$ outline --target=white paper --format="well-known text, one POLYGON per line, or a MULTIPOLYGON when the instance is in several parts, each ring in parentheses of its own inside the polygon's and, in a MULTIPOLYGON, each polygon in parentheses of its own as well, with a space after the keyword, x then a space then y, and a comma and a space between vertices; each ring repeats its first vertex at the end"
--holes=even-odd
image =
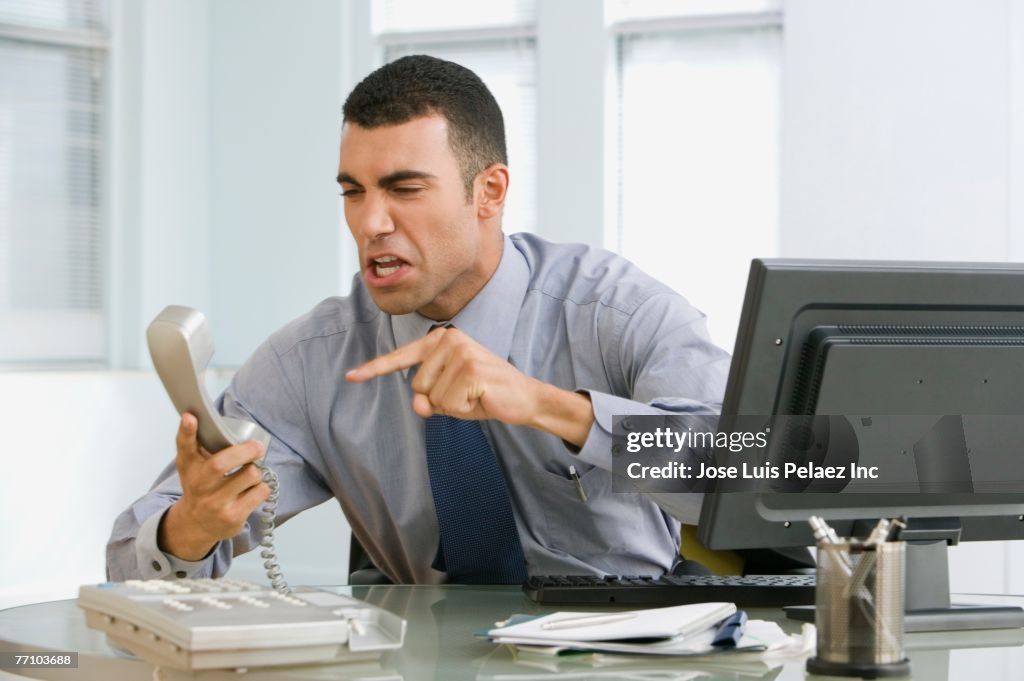
POLYGON ((567 641, 572 643, 620 641, 624 639, 658 638, 682 640, 691 635, 708 630, 737 611, 734 603, 712 602, 643 610, 623 611, 607 613, 591 612, 560 612, 517 624, 490 630, 487 635, 499 642, 530 643, 542 645, 564 645, 567 641), (549 628, 544 625, 579 620, 576 626, 549 628), (616 618, 611 621, 600 621, 605 617, 616 618), (589 623, 588 618, 595 618, 589 623))

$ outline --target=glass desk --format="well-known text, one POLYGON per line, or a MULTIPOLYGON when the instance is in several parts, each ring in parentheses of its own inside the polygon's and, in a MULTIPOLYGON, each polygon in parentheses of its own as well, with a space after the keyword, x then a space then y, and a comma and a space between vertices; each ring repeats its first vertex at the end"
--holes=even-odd
MULTIPOLYGON (((805 679, 804 660, 796 660, 775 669, 753 666, 735 668, 657 659, 608 667, 595 667, 562 657, 540 662, 518 660, 508 648, 474 638, 473 634, 514 613, 542 614, 557 609, 530 603, 516 587, 419 586, 376 586, 368 587, 336 587, 336 591, 364 599, 408 619, 409 627, 403 649, 387 653, 376 662, 321 666, 283 667, 238 673, 231 671, 188 673, 165 669, 157 676, 147 663, 121 656, 107 644, 104 635, 86 628, 83 614, 73 600, 36 604, 0 611, 0 652, 79 652, 78 669, 19 669, 18 674, 39 679, 165 680, 190 679, 248 681, 280 679, 503 681, 554 679, 616 679, 653 681, 730 679, 795 680, 805 679)), ((906 645, 914 679, 932 681, 955 679, 1006 681, 1024 679, 1024 630, 907 634, 906 645)), ((780 609, 749 609, 752 618, 777 620, 787 632, 798 632, 800 624, 784 619, 780 609)), ((1024 597, 971 596, 955 598, 960 602, 1024 604, 1024 597)), ((597 612, 611 608, 588 608, 597 612)))

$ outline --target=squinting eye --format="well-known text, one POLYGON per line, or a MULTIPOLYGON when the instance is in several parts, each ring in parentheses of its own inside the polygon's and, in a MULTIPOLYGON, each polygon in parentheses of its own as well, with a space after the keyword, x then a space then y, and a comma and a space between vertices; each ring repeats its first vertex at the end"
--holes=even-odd
POLYGON ((412 194, 420 192, 424 188, 415 186, 400 186, 394 188, 394 192, 402 194, 412 194))
POLYGON ((356 195, 362 193, 362 190, 354 189, 348 189, 350 190, 345 190, 340 193, 340 196, 345 197, 351 197, 356 195))

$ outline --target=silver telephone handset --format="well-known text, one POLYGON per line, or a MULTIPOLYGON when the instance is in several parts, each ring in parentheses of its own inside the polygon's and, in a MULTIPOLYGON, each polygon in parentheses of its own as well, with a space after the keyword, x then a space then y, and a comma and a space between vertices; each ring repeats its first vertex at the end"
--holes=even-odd
MULTIPOLYGON (((198 441, 208 451, 213 454, 227 447, 251 439, 261 442, 266 449, 270 442, 271 436, 257 424, 241 419, 222 416, 214 407, 205 389, 204 372, 214 352, 214 347, 205 316, 197 310, 184 306, 172 305, 166 307, 150 324, 147 330, 147 341, 154 366, 178 413, 191 412, 198 420, 198 441)), ((259 459, 254 464, 260 468, 264 481, 272 491, 262 508, 261 553, 268 578, 276 591, 285 592, 290 590, 280 570, 273 545, 276 512, 279 489, 277 475, 259 459)))

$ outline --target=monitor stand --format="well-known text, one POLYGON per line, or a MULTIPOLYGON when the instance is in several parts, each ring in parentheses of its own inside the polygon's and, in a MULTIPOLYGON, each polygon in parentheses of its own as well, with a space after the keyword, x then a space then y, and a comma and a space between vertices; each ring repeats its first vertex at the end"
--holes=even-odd
MULTIPOLYGON (((916 632, 1024 628, 1024 608, 1012 606, 994 606, 950 604, 947 539, 908 541, 906 555, 905 632, 916 632)), ((787 617, 802 621, 814 622, 814 606, 790 606, 785 608, 787 617)))

